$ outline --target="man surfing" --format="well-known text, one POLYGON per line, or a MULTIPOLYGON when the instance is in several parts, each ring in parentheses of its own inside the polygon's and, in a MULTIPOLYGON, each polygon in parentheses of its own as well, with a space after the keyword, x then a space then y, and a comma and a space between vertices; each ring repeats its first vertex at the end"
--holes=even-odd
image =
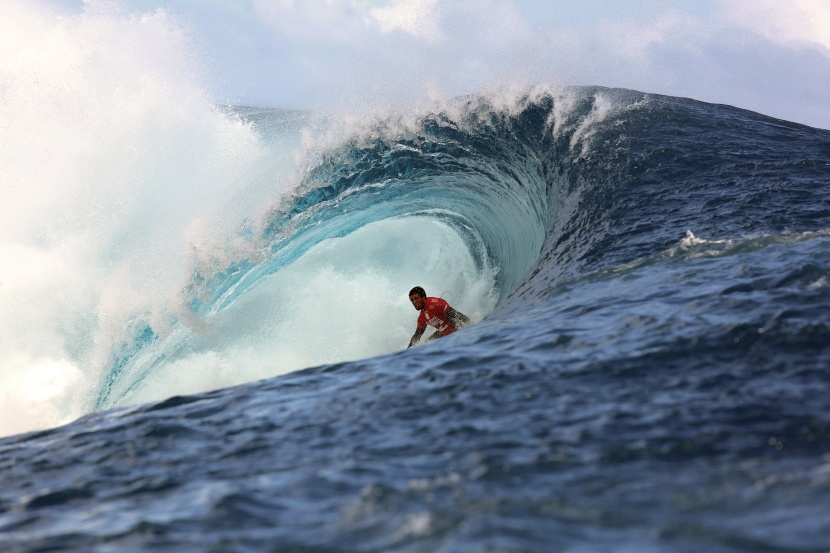
POLYGON ((470 322, 469 318, 454 309, 443 298, 427 297, 425 290, 421 286, 416 286, 409 293, 409 298, 414 308, 420 312, 417 321, 417 328, 409 343, 408 348, 418 343, 425 331, 428 324, 437 330, 425 340, 429 342, 452 333, 461 328, 470 322))

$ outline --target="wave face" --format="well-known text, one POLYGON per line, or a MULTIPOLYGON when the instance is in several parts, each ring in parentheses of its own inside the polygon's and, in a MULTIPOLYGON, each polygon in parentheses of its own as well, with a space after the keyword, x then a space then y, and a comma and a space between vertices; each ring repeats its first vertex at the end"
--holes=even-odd
POLYGON ((252 209, 226 254, 200 257, 181 296, 185 309, 169 310, 166 326, 136 315, 91 392, 95 413, 62 427, 0 441, 6 485, 0 493, 0 542, 5 550, 125 548, 338 551, 818 551, 830 549, 826 504, 830 496, 830 372, 830 133, 730 107, 622 90, 577 88, 462 98, 431 111, 361 122, 358 129, 309 114, 228 107, 229 129, 250 128, 257 137, 256 167, 284 168, 299 149, 297 185, 263 210, 252 209), (444 297, 477 323, 435 343, 404 351, 416 319, 405 293, 415 284, 444 297))

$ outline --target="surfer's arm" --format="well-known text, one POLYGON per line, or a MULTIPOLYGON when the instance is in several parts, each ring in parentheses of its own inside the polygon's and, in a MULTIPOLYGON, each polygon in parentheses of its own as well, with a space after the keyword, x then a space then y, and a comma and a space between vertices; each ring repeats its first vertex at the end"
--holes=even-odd
POLYGON ((450 307, 447 312, 447 316, 457 329, 462 327, 466 325, 470 322, 470 319, 462 313, 450 307))
POLYGON ((424 333, 426 328, 426 325, 425 327, 416 329, 416 330, 411 339, 409 343, 408 348, 412 347, 412 346, 418 342, 424 333))

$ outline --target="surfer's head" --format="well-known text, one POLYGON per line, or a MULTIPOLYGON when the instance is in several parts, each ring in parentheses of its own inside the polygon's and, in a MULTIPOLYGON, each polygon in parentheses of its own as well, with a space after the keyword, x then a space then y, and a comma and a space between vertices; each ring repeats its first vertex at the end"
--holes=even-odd
POLYGON ((409 293, 409 298, 415 309, 420 311, 425 308, 426 292, 421 286, 417 286, 411 289, 409 293))

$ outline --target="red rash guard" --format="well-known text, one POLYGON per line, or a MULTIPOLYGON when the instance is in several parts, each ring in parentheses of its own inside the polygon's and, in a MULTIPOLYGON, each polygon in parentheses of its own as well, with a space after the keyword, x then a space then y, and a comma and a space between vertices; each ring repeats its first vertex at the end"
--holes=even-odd
POLYGON ((442 337, 456 331, 456 328, 446 315, 450 308, 448 303, 441 298, 431 297, 427 297, 425 301, 425 307, 419 313, 417 324, 418 330, 423 329, 428 325, 433 326, 442 337))

